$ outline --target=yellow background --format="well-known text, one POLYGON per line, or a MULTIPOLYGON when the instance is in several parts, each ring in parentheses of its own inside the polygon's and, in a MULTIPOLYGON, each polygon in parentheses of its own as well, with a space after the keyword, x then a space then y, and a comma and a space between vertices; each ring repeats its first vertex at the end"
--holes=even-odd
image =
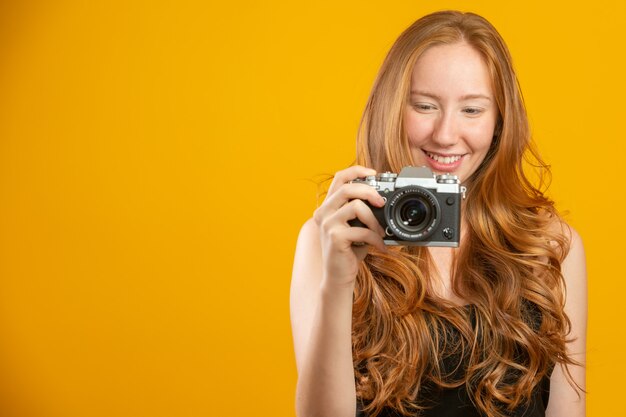
POLYGON ((395 37, 417 17, 437 9, 456 8, 478 12, 492 21, 506 39, 514 55, 537 143, 554 170, 551 194, 585 240, 589 262, 588 415, 593 417, 626 415, 620 403, 626 371, 626 338, 622 326, 626 306, 624 192, 625 119, 624 42, 625 1, 600 0, 591 2, 413 1, 263 1, 31 1, 0 2, 0 415, 13 417, 184 416, 292 416, 295 373, 288 313, 288 296, 293 250, 299 227, 316 207, 316 179, 351 164, 358 121, 376 71, 395 37))

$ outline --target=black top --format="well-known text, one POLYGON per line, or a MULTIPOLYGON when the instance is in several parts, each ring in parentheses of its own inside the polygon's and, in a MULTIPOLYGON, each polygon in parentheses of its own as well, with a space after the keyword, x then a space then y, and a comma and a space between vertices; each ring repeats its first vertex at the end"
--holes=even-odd
MULTIPOLYGON (((457 388, 445 389, 426 389, 422 394, 422 400, 427 401, 426 408, 414 416, 419 417, 484 417, 469 399, 465 383, 457 388)), ((520 406, 513 411, 506 415, 512 417, 545 417, 545 410, 548 404, 550 385, 550 371, 535 388, 529 402, 520 406)), ((400 414, 391 409, 384 409, 377 417, 402 417, 400 414)), ((535 310, 533 315, 536 320, 531 325, 537 330, 540 325, 540 314, 533 304, 529 310, 535 310)), ((369 416, 362 410, 363 404, 358 400, 356 417, 365 417, 369 416)), ((455 366, 444 359, 441 364, 443 369, 455 369, 449 366, 455 366)), ((470 316, 473 322, 475 310, 468 305, 470 316)))
MULTIPOLYGON (((434 406, 425 409, 415 416, 424 417, 484 417, 471 402, 468 397, 465 386, 464 385, 453 389, 445 389, 438 392, 437 398, 432 398, 434 406)), ((545 377, 535 389, 530 402, 515 409, 509 416, 512 417, 545 417, 545 412, 548 402, 550 383, 549 377, 545 377)), ((377 417, 401 417, 402 415, 390 409, 384 409, 377 417)), ((362 411, 359 403, 357 409, 356 417, 365 417, 368 415, 362 411)))

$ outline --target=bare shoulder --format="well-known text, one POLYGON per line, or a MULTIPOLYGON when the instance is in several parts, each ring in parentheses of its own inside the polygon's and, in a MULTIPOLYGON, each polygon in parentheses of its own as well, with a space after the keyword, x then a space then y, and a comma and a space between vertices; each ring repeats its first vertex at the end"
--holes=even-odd
MULTIPOLYGON (((546 228, 549 235, 555 238, 562 238, 563 256, 566 260, 569 257, 570 253, 574 256, 579 256, 581 251, 584 253, 582 238, 576 230, 563 219, 559 216, 552 214, 544 213, 543 215, 545 219, 546 228)), ((551 243, 557 244, 557 240, 551 243)))
POLYGON ((567 298, 566 309, 569 315, 576 314, 578 318, 586 323, 587 301, 587 277, 586 258, 585 251, 582 239, 578 232, 568 224, 562 223, 567 237, 567 244, 566 253, 561 265, 561 272, 565 282, 567 298))
POLYGON ((312 217, 303 224, 300 230, 298 241, 298 246, 302 243, 310 243, 313 241, 319 244, 319 228, 317 224, 312 217))
POLYGON ((585 253, 582 238, 574 228, 558 217, 550 223, 551 232, 563 236, 564 240, 564 256, 561 266, 561 272, 565 286, 566 297, 564 310, 570 322, 567 347, 569 356, 579 365, 563 365, 555 367, 551 379, 550 398, 546 412, 546 417, 583 417, 585 413, 585 381, 587 310, 587 277, 585 253))
POLYGON ((582 239, 578 232, 573 227, 562 221, 562 226, 566 239, 565 255, 561 265, 561 271, 565 285, 566 293, 566 312, 570 317, 573 326, 578 325, 579 327, 578 331, 583 333, 586 328, 587 304, 587 277, 586 258, 585 251, 582 239))
POLYGON ((586 266, 585 253, 583 241, 580 235, 575 229, 559 216, 551 215, 546 216, 547 224, 547 231, 552 243, 556 246, 560 248, 562 259, 561 267, 566 286, 569 290, 570 285, 586 284, 586 266))
POLYGON ((582 264, 583 266, 585 263, 585 254, 583 241, 581 237, 577 231, 572 227, 566 224, 565 223, 566 232, 567 230, 568 242, 569 244, 567 249, 567 253, 564 262, 564 266, 567 262, 568 265, 582 264))
POLYGON ((584 247, 582 239, 579 233, 574 228, 561 218, 555 217, 551 217, 549 220, 548 227, 549 231, 555 234, 563 236, 564 242, 563 254, 564 258, 564 263, 568 263, 584 261, 584 247))
POLYGON ((294 262, 292 274, 292 291, 293 289, 293 284, 302 281, 307 281, 312 279, 321 278, 317 272, 321 272, 321 256, 320 235, 319 228, 315 221, 311 218, 305 222, 301 228, 298 238, 294 258, 294 262))

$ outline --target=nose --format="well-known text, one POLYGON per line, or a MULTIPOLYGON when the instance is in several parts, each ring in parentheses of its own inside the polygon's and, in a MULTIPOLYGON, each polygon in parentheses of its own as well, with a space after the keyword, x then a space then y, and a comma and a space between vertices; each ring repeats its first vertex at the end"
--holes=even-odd
POLYGON ((456 126, 456 122, 452 114, 448 113, 442 113, 435 124, 433 132, 433 141, 440 145, 442 147, 450 147, 457 143, 458 139, 458 126, 456 126))

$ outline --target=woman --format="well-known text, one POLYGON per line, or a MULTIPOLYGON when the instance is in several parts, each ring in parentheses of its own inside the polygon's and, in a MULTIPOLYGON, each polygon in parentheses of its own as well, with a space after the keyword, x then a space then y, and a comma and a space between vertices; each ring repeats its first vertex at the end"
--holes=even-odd
POLYGON ((531 156, 540 168, 547 169, 531 146, 527 117, 508 50, 496 30, 485 19, 471 13, 439 12, 419 19, 398 38, 382 66, 369 99, 359 130, 357 164, 336 174, 324 202, 301 230, 296 250, 291 293, 292 324, 298 373, 296 404, 298 416, 414 415, 427 416, 584 416, 586 304, 586 278, 584 252, 579 236, 561 220, 549 199, 527 179, 521 162, 531 156), (468 190, 462 206, 462 232, 459 248, 406 246, 386 247, 383 241, 384 232, 368 206, 381 207, 386 203, 372 187, 351 181, 385 171, 398 172, 406 165, 430 167, 434 172, 456 174, 468 190), (355 218, 368 227, 352 227, 347 223, 355 218))

